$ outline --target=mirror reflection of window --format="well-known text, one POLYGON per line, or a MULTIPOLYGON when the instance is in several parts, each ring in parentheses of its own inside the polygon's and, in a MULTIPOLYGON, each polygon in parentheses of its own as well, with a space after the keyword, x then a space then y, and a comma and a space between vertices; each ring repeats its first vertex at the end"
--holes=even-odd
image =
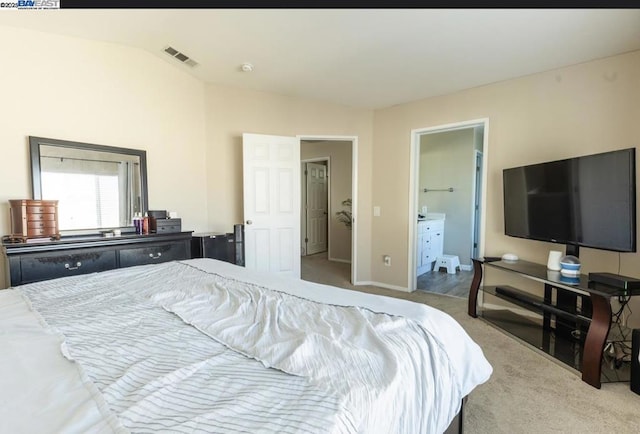
POLYGON ((44 197, 57 197, 59 202, 59 210, 58 217, 60 230, 66 230, 83 229, 120 226, 119 218, 118 183, 118 176, 86 174, 46 172, 41 173, 43 183, 42 192, 44 197))
POLYGON ((59 201, 59 230, 68 230, 110 228, 130 226, 133 213, 140 210, 140 182, 139 157, 113 153, 40 145, 40 155, 42 199, 55 199, 59 201))

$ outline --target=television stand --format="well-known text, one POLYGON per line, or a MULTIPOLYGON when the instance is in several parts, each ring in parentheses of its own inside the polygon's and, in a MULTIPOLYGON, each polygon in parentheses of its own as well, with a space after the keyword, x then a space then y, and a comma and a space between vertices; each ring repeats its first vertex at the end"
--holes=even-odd
POLYGON ((640 290, 621 289, 590 281, 586 275, 581 275, 578 281, 569 281, 558 272, 550 271, 543 265, 526 261, 504 261, 499 258, 472 258, 474 270, 468 301, 468 314, 475 318, 480 317, 525 342, 581 372, 582 380, 594 387, 600 388, 603 381, 629 381, 631 367, 603 366, 603 353, 607 343, 620 342, 621 338, 610 332, 612 324, 612 312, 610 302, 611 297, 627 297, 640 294, 640 290), (505 280, 520 282, 528 291, 505 284, 491 285, 481 285, 484 267, 512 274, 510 279, 507 275, 505 280), (531 283, 522 281, 521 277, 544 285, 536 293, 530 290, 531 283), (478 306, 478 294, 482 292, 482 305, 478 306))

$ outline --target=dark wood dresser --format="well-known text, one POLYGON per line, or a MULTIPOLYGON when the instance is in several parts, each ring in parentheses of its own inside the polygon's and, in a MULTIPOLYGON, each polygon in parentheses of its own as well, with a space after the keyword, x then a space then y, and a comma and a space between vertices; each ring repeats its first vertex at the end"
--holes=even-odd
POLYGON ((8 286, 13 286, 62 277, 140 265, 178 260, 191 259, 192 231, 167 234, 127 235, 107 238, 101 237, 64 238, 58 241, 30 243, 3 244, 2 249, 7 267, 8 286))
POLYGON ((10 206, 11 232, 13 237, 21 237, 24 239, 52 237, 58 239, 60 238, 58 223, 58 200, 38 200, 20 199, 18 200, 9 200, 10 206))

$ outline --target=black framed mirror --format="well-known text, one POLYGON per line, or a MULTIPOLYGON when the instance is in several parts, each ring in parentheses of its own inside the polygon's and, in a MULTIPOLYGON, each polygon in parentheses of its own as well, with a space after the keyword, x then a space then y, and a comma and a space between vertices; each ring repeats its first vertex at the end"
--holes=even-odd
POLYGON ((148 209, 146 155, 146 151, 62 140, 29 136, 33 199, 43 199, 58 200, 58 215, 60 232, 64 235, 85 235, 112 229, 120 229, 124 232, 134 232, 133 218, 136 213, 143 215, 148 209))

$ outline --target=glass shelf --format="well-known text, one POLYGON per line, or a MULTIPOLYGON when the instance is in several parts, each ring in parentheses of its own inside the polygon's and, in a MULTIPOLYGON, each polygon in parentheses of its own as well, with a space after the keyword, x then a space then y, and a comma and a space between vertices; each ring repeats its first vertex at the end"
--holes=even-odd
MULTIPOLYGON (((489 287, 483 289, 482 303, 478 313, 480 317, 503 331, 536 348, 552 358, 577 371, 582 371, 584 343, 588 327, 588 322, 577 321, 568 327, 568 322, 551 313, 548 326, 544 325, 545 321, 543 312, 508 301, 496 294, 494 288, 489 287)), ((601 377, 601 383, 630 381, 631 362, 627 361, 616 360, 615 347, 608 347, 614 343, 620 344, 625 348, 630 345, 631 331, 620 330, 614 323, 608 338, 606 350, 603 354, 601 377)))

